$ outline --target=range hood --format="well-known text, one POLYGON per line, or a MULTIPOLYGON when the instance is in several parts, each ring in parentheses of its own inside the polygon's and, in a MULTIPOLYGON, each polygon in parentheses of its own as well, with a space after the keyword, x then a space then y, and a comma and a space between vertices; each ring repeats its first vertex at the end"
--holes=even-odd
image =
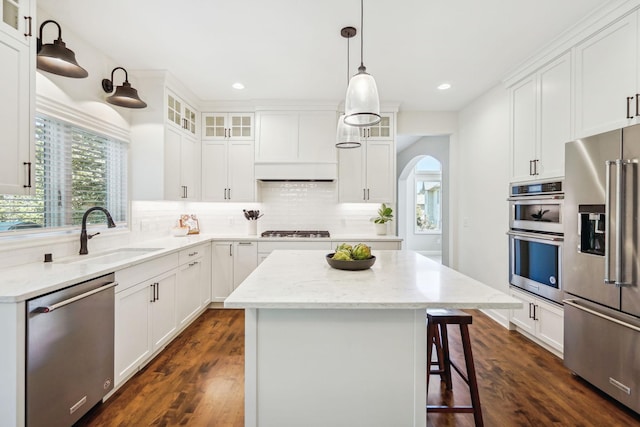
POLYGON ((255 163, 255 180, 262 181, 333 181, 337 179, 337 163, 316 163, 294 162, 270 162, 266 163, 255 163))

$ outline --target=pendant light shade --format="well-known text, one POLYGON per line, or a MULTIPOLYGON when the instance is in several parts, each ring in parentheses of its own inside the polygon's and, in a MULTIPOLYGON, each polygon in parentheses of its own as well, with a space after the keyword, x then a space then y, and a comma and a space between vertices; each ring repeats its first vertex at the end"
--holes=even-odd
POLYGON ((380 110, 377 86, 373 76, 367 73, 365 68, 362 64, 359 68, 359 73, 353 76, 350 80, 346 95, 345 106, 345 123, 352 126, 364 127, 374 125, 381 121, 380 110))
POLYGON ((373 76, 367 73, 363 61, 363 0, 361 0, 361 33, 360 37, 361 43, 361 63, 357 74, 350 79, 346 94, 345 105, 345 117, 344 122, 348 125, 362 127, 370 126, 379 123, 381 119, 377 86, 373 76))
MULTIPOLYGON (((361 146, 360 137, 360 132, 359 128, 347 125, 344 120, 345 116, 343 113, 338 119, 336 143, 336 147, 341 149, 352 148, 356 148, 361 146)), ((349 40, 356 35, 357 31, 354 27, 345 27, 341 29, 341 36, 347 39, 347 70, 346 77, 347 85, 349 80, 349 58, 350 54, 349 45, 349 40)))
POLYGON ((344 122, 345 115, 343 113, 339 118, 337 128, 337 138, 336 147, 341 149, 350 148, 357 148, 361 146, 360 129, 356 127, 348 125, 344 122))
POLYGON ((77 78, 84 78, 88 76, 88 72, 77 63, 74 52, 66 47, 66 44, 62 41, 60 24, 52 20, 47 20, 42 23, 39 30, 39 35, 37 39, 37 68, 41 70, 66 77, 77 78), (51 43, 43 45, 42 40, 43 27, 48 23, 52 23, 56 25, 58 29, 58 38, 51 43))
POLYGON ((117 86, 113 95, 106 98, 106 101, 111 104, 128 108, 134 108, 138 109, 147 107, 147 104, 139 98, 137 90, 131 86, 131 85, 128 81, 128 75, 126 70, 121 67, 117 67, 112 70, 111 79, 102 79, 102 87, 105 92, 110 93, 113 91, 113 76, 115 71, 119 69, 125 71, 125 80, 121 86, 117 86))

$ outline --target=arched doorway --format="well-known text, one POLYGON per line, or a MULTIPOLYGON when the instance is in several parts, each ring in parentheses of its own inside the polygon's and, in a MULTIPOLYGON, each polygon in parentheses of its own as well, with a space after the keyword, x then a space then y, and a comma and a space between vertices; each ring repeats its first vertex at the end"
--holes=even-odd
POLYGON ((448 201, 449 137, 423 137, 398 154, 398 206, 397 210, 398 228, 398 235, 404 239, 403 248, 416 251, 428 257, 448 265, 449 261, 448 201))

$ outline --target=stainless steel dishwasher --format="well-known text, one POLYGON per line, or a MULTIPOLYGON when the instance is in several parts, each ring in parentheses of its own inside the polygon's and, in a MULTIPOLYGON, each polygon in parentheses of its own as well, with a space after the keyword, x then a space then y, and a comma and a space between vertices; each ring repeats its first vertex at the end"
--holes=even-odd
POLYGON ((27 301, 26 307, 27 313, 26 366, 26 427, 69 427, 113 389, 114 363, 114 295, 115 277, 112 273, 27 301))

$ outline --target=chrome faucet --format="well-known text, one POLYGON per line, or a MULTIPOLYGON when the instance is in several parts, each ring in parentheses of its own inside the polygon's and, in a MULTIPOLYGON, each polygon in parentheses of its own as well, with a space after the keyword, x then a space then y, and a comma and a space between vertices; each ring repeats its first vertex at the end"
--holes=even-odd
POLYGON ((86 224, 87 218, 90 213, 97 210, 102 211, 106 216, 108 224, 108 228, 112 228, 117 227, 113 220, 108 210, 102 207, 90 207, 84 214, 82 218, 82 225, 80 239, 80 249, 79 254, 82 255, 88 254, 88 250, 87 245, 88 240, 101 233, 98 233, 87 235, 86 224))

